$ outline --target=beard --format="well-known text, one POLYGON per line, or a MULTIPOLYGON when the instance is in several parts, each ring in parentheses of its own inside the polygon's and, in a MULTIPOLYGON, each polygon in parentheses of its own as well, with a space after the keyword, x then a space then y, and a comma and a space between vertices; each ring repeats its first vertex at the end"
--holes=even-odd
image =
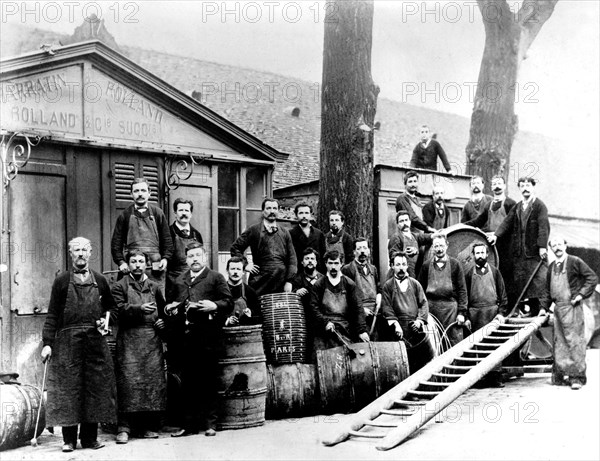
POLYGON ((487 263, 487 258, 475 258, 475 262, 477 266, 482 267, 487 263))

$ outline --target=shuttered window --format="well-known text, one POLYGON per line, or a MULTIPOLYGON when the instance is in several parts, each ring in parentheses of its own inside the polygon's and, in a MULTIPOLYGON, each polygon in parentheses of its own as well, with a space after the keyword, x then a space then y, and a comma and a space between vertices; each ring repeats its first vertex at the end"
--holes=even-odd
POLYGON ((159 172, 157 167, 153 165, 143 165, 143 177, 148 181, 151 194, 149 201, 153 203, 158 203, 159 172))
POLYGON ((117 200, 130 201, 131 199, 131 185, 135 177, 136 164, 122 163, 115 162, 115 174, 114 172, 115 179, 115 196, 117 200))

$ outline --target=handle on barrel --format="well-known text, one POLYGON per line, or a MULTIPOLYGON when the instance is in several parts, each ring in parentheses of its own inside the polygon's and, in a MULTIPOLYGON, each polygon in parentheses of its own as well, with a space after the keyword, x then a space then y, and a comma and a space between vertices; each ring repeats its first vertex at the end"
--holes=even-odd
POLYGON ((338 339, 343 345, 346 349, 348 353, 351 358, 355 358, 356 357, 356 353, 350 346, 350 344, 335 328, 332 330, 337 337, 338 339))

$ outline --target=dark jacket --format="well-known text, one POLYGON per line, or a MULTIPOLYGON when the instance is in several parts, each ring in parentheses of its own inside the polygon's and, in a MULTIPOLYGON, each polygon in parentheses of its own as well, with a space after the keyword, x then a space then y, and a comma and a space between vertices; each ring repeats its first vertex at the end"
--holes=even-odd
MULTIPOLYGON (((472 226, 481 229, 485 231, 487 228, 488 219, 491 203, 477 216, 477 217, 471 220, 464 222, 464 224, 472 226)), ((512 198, 506 197, 503 205, 507 216, 516 203, 512 198)))
MULTIPOLYGON (((350 278, 355 284, 358 276, 358 264, 355 259, 348 264, 344 265, 341 270, 343 274, 350 278)), ((375 283, 376 293, 381 293, 381 285, 379 275, 377 269, 373 264, 367 263, 367 265, 370 271, 374 276, 375 283)))
POLYGON ((496 236, 502 237, 508 232, 512 237, 512 241, 511 248, 513 257, 539 259, 539 248, 547 248, 550 229, 548 217, 548 211, 544 203, 537 197, 531 205, 531 212, 525 222, 522 222, 521 215, 522 202, 518 202, 511 210, 495 233, 496 236), (520 230, 524 229, 524 236, 520 230))
MULTIPOLYGON (((568 281, 572 299, 580 294, 584 300, 593 294, 598 282, 598 277, 586 263, 577 256, 567 255, 566 262, 566 269, 568 281)), ((547 279, 548 293, 550 293, 550 287, 552 275, 555 269, 556 261, 553 261, 550 265, 547 274, 547 279)), ((548 296, 545 308, 547 309, 554 300, 548 296)))
POLYGON ((465 223, 474 219, 478 217, 482 213, 489 208, 490 204, 492 203, 493 199, 490 195, 484 194, 476 207, 473 201, 469 200, 463 207, 461 214, 461 223, 465 223))
MULTIPOLYGON (((124 251, 124 247, 128 244, 127 239, 129 228, 129 220, 134 211, 134 205, 132 204, 123 211, 118 217, 114 229, 111 241, 111 254, 114 262, 118 265, 125 262, 124 251)), ((159 236, 159 246, 161 258, 170 260, 173 253, 173 244, 167 220, 161 209, 151 204, 147 205, 149 211, 155 220, 159 236)))
MULTIPOLYGON (((423 214, 423 221, 431 227, 435 227, 433 226, 437 213, 437 209, 433 200, 424 205, 422 210, 423 214)), ((441 228, 445 228, 449 226, 449 222, 450 212, 445 203, 443 203, 444 216, 443 227, 441 228)))
MULTIPOLYGON (((172 240, 173 246, 173 253, 171 259, 169 260, 168 267, 169 270, 177 268, 187 268, 186 256, 185 253, 178 253, 175 243, 177 237, 185 238, 178 226, 173 222, 169 227, 170 235, 172 240)), ((201 244, 203 244, 203 239, 201 233, 196 229, 190 225, 190 234, 188 238, 192 239, 201 244)))
MULTIPOLYGON (((395 277, 385 282, 382 291, 382 296, 381 307, 385 320, 395 320, 401 323, 407 323, 399 321, 410 314, 402 311, 398 302, 396 293, 397 287, 397 282, 395 277)), ((408 283, 412 288, 415 295, 415 299, 416 315, 411 320, 419 319, 427 324, 429 310, 428 303, 423 289, 420 283, 412 277, 408 277, 408 283)))
MULTIPOLYGON (((398 229, 391 237, 388 243, 388 255, 390 258, 393 253, 401 251, 404 252, 404 241, 398 229)), ((430 245, 432 242, 432 234, 418 233, 412 232, 412 236, 416 239, 418 246, 426 245, 430 245)))
POLYGON ((323 257, 326 251, 326 246, 325 233, 313 226, 310 227, 309 237, 306 236, 298 223, 290 229, 289 233, 292 239, 297 261, 298 272, 301 272, 301 265, 303 257, 303 252, 306 248, 310 247, 317 251, 318 255, 317 268, 320 272, 324 270, 324 264, 323 257))
MULTIPOLYGON (((453 294, 452 298, 458 303, 458 313, 466 316, 467 312, 468 302, 467 292, 464 275, 460 262, 457 259, 447 256, 450 264, 453 289, 453 294)), ((422 286, 425 293, 427 293, 429 270, 431 259, 429 259, 422 265, 418 280, 422 286)), ((430 302, 433 300, 428 297, 428 301, 430 302)))
POLYGON ((359 304, 357 298, 356 287, 353 281, 346 276, 342 275, 342 279, 338 287, 332 287, 327 276, 320 278, 313 286, 311 294, 310 308, 313 325, 321 331, 324 331, 328 320, 323 314, 321 310, 321 303, 324 296, 325 290, 329 285, 331 289, 340 289, 345 291, 348 305, 348 318, 346 319, 350 325, 353 333, 357 336, 368 331, 365 320, 364 310, 359 304))
POLYGON ((445 152, 439 142, 435 139, 431 139, 427 147, 424 147, 420 141, 415 147, 410 161, 410 168, 420 168, 437 171, 437 158, 440 158, 446 171, 449 172, 451 168, 445 152))
MULTIPOLYGON (((504 281, 498 269, 489 263, 488 267, 492 273, 495 283, 497 298, 498 312, 505 317, 508 312, 508 301, 504 281)), ((471 284, 474 272, 477 266, 473 265, 469 271, 465 273, 465 281, 469 299, 469 304, 471 304, 471 284)))
MULTIPOLYGON (((403 192, 397 198, 395 207, 397 212, 401 210, 406 210, 408 214, 411 221, 411 228, 417 229, 423 231, 428 231, 428 226, 423 219, 420 218, 415 212, 411 204, 411 203, 415 203, 411 197, 405 192, 403 192)), ((417 202, 421 203, 417 197, 417 202)))

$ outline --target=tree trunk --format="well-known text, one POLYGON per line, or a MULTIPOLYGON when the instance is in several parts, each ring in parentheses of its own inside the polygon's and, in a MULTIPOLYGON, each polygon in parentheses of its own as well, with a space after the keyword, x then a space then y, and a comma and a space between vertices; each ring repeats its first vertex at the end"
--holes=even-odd
POLYGON ((517 80, 520 63, 526 57, 526 53, 542 26, 551 15, 558 0, 532 0, 524 2, 517 13, 512 13, 506 0, 478 0, 478 5, 483 17, 486 37, 471 122, 470 137, 466 150, 467 174, 482 176, 489 191, 491 177, 497 174, 503 175, 506 181, 510 165, 510 155, 514 137, 518 130, 518 118, 514 112, 515 96, 518 84, 517 80))
POLYGON ((373 127, 379 88, 373 83, 371 75, 371 49, 372 45, 373 1, 350 1, 336 0, 332 9, 334 13, 325 23, 322 93, 320 166, 318 222, 325 231, 328 227, 328 212, 334 209, 344 212, 346 229, 354 236, 365 236, 372 244, 374 199, 373 192, 373 127))

